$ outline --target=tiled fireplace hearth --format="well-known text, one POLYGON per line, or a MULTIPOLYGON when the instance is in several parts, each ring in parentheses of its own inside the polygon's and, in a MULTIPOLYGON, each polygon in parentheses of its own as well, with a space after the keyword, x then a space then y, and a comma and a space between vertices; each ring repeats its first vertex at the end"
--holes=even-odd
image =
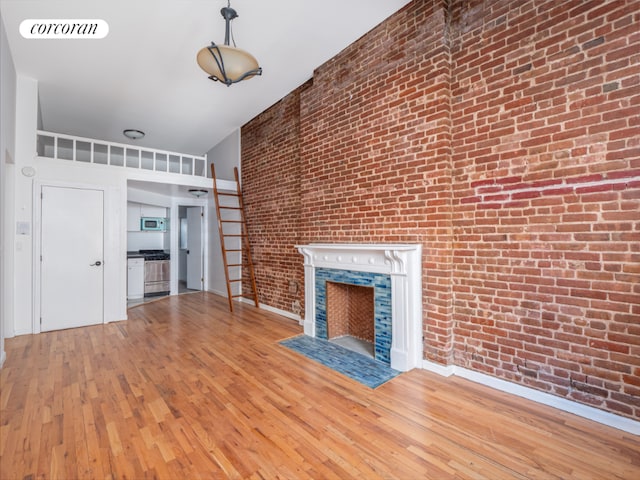
POLYGON ((305 277, 305 304, 304 333, 309 336, 328 339, 327 306, 327 283, 336 283, 370 287, 374 289, 374 344, 375 358, 399 371, 406 371, 419 366, 422 360, 421 259, 421 244, 310 244, 296 247, 304 255, 305 277))

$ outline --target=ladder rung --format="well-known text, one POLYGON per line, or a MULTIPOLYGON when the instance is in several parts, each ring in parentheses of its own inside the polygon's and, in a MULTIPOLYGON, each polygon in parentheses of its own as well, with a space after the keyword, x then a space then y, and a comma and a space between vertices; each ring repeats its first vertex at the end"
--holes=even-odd
POLYGON ((238 197, 241 196, 237 193, 234 193, 218 192, 218 195, 230 196, 234 196, 238 197))
POLYGON ((241 297, 248 298, 255 298, 253 294, 241 294, 237 295, 232 295, 232 298, 237 298, 241 297))
POLYGON ((225 249, 226 252, 240 252, 244 250, 238 249, 225 249))
POLYGON ((248 235, 244 234, 224 234, 223 232, 223 236, 228 237, 245 237, 248 235))
POLYGON ((234 207, 222 206, 218 206, 219 209, 239 210, 243 210, 242 209, 241 207, 234 207))
POLYGON ((229 282, 240 282, 243 280, 241 279, 230 279, 229 282))
POLYGON ((242 220, 221 220, 221 222, 226 223, 243 223, 242 220))

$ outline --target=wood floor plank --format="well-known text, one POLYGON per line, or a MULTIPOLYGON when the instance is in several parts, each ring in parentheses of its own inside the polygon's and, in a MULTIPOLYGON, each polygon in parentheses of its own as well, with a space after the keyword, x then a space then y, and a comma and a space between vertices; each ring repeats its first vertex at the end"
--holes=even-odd
POLYGON ((351 478, 384 479, 445 478, 468 479, 637 479, 640 471, 640 438, 635 436, 456 377, 446 378, 421 370, 403 373, 374 391, 280 345, 279 341, 301 333, 301 327, 291 320, 242 304, 229 314, 226 299, 206 292, 168 298, 129 309, 129 321, 6 339, 7 360, 1 372, 0 413, 0 479, 97 479, 344 479, 351 478))

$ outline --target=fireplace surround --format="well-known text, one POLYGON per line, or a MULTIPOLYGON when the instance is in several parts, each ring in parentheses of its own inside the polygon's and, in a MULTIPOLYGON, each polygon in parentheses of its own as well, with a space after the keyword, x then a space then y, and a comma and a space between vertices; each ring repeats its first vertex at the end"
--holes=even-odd
POLYGON ((374 323, 375 327, 374 342, 375 358, 399 371, 406 371, 420 366, 422 361, 421 244, 321 244, 297 245, 298 250, 304 257, 305 281, 305 300, 304 333, 309 336, 327 339, 326 283, 331 282, 374 287, 374 323))

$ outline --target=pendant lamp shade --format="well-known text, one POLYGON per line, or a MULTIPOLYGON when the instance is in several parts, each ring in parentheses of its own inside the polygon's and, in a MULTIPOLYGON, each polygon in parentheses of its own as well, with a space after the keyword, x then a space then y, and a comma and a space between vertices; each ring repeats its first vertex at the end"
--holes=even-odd
POLYGON ((208 74, 212 80, 219 81, 228 85, 262 74, 256 59, 249 53, 241 49, 225 45, 217 45, 213 43, 211 46, 202 48, 197 55, 197 62, 201 69, 208 74))
POLYGON ((221 9, 221 14, 225 21, 225 38, 224 45, 218 45, 212 42, 210 46, 200 49, 197 55, 197 63, 209 76, 211 80, 221 82, 229 86, 240 81, 251 78, 262 73, 262 69, 258 65, 257 60, 249 53, 236 47, 229 44, 231 28, 231 21, 238 16, 237 12, 228 5, 228 6, 221 9))

